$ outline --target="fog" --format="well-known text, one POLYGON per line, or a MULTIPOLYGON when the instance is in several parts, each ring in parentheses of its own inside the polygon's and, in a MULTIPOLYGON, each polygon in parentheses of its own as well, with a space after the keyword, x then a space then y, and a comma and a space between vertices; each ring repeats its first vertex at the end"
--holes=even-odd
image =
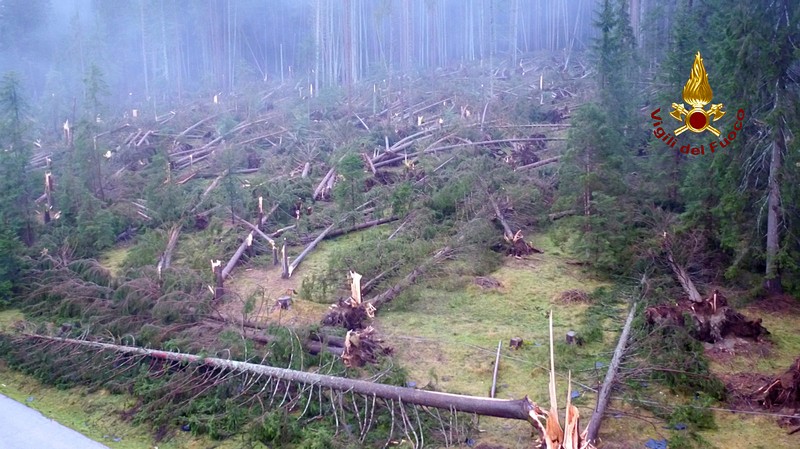
MULTIPOLYGON (((317 91, 366 78, 458 67, 460 63, 476 61, 497 67, 514 65, 523 55, 540 50, 561 51, 581 51, 592 44, 598 0, 141 0, 123 1, 97 0, 0 0, 0 72, 14 71, 19 74, 31 99, 49 98, 55 109, 80 100, 84 79, 92 64, 100 69, 114 104, 160 101, 167 102, 200 92, 234 92, 245 83, 303 81, 303 85, 316 86, 317 91)), ((634 15, 640 16, 638 1, 633 1, 634 15)))

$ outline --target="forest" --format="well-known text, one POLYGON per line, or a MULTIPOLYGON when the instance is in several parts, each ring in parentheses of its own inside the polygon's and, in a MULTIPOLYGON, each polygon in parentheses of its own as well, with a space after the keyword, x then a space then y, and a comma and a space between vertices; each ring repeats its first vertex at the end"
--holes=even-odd
POLYGON ((800 150, 800 3, 788 0, 0 0, 0 372, 0 395, 15 399, 111 448, 267 448, 440 447, 582 449, 797 448, 800 444, 800 150))

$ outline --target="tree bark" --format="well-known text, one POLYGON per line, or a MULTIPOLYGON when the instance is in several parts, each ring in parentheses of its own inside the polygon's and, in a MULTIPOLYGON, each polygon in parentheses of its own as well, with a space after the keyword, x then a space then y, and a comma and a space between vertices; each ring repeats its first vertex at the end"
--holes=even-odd
POLYGON ((704 301, 684 266, 677 263, 674 259, 671 243, 668 236, 665 233, 665 240, 662 247, 665 249, 667 261, 674 274, 691 301, 698 303, 704 301))
POLYGON ((223 269, 221 275, 223 279, 227 278, 234 267, 246 249, 252 242, 252 236, 253 232, 248 234, 248 235, 223 269))
POLYGON ((516 400, 504 400, 437 392, 375 383, 363 380, 344 378, 231 360, 200 356, 192 354, 154 350, 136 347, 74 339, 58 338, 38 335, 26 334, 27 338, 43 340, 104 351, 139 355, 157 359, 175 361, 185 363, 196 363, 236 372, 247 372, 304 384, 311 384, 339 391, 344 391, 398 401, 405 403, 486 416, 531 421, 530 413, 537 406, 527 397, 516 400))
POLYGON ((496 216, 500 222, 504 230, 504 237, 507 241, 511 241, 514 237, 514 233, 505 219, 491 193, 487 192, 488 198, 495 212, 496 216))
POLYGON ((628 338, 635 313, 637 304, 633 303, 628 315, 603 384, 599 393, 597 405, 593 413, 587 428, 587 440, 590 444, 594 444, 597 439, 603 415, 608 404, 610 397, 611 388, 614 382, 621 360, 626 348, 628 338))
POLYGON ((560 161, 560 156, 556 156, 551 158, 541 160, 534 163, 517 167, 514 171, 517 171, 536 168, 551 164, 560 161))
POLYGON ((318 243, 322 241, 335 225, 335 223, 330 225, 318 235, 316 239, 309 244, 290 264, 289 263, 287 277, 291 277, 293 272, 306 256, 316 247, 318 243))
POLYGON ((426 272, 430 266, 446 257, 450 252, 451 248, 447 246, 438 251, 429 259, 413 270, 404 278, 396 284, 384 292, 368 301, 375 309, 379 309, 383 305, 391 301, 404 290, 415 282, 418 277, 426 272))
MULTIPOLYGON (((784 130, 782 124, 778 124, 772 145, 769 179, 767 227, 766 258, 766 269, 764 285, 769 294, 780 294, 783 290, 777 260, 780 243, 780 233, 779 228, 781 217, 780 173, 782 166, 783 153, 786 146, 784 130)), ((776 106, 779 100, 777 97, 781 89, 776 89, 776 106)))

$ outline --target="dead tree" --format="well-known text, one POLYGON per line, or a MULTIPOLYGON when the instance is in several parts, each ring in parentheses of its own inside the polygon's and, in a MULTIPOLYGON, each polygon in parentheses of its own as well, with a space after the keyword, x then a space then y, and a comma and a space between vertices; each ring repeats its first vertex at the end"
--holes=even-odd
POLYGON ((587 433, 586 440, 591 443, 595 443, 598 437, 601 421, 609 400, 612 387, 623 356, 627 345, 627 342, 637 305, 635 302, 631 307, 615 350, 604 381, 601 387, 596 406, 587 429, 587 433))
POLYGON ((665 253, 666 259, 671 269, 684 290, 692 302, 702 302, 702 297, 690 277, 685 265, 676 262, 673 251, 672 242, 666 230, 663 235, 662 247, 665 253))
POLYGON ((330 225, 317 236, 317 238, 308 245, 292 262, 287 268, 286 273, 286 278, 291 277, 292 274, 297 267, 308 254, 316 247, 318 243, 322 241, 328 233, 332 230, 336 223, 330 225))
POLYGON ((191 354, 156 350, 83 340, 51 337, 39 335, 25 334, 26 338, 42 340, 101 351, 109 351, 189 364, 194 363, 232 372, 243 372, 309 385, 315 385, 339 391, 344 391, 391 400, 448 410, 509 419, 534 421, 535 412, 540 409, 527 396, 521 399, 513 400, 495 399, 438 392, 376 383, 364 380, 336 377, 310 372, 293 370, 263 365, 191 354))
POLYGON ((171 264, 172 254, 176 245, 182 228, 180 224, 173 226, 170 231, 167 245, 159 260, 157 267, 159 275, 164 270, 168 269, 171 264))

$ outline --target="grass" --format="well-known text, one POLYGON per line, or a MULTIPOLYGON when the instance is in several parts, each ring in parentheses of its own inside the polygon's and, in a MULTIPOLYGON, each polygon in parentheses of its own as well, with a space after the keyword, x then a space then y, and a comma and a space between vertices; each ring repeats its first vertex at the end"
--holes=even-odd
POLYGON ((110 271, 113 276, 117 276, 121 272, 123 263, 130 249, 130 245, 126 245, 124 246, 112 248, 103 252, 99 259, 99 263, 110 271))
MULTIPOLYGON (((377 325, 392 344, 402 365, 408 369, 410 377, 420 386, 429 385, 443 391, 481 396, 487 396, 490 390, 495 351, 499 340, 504 342, 498 377, 498 398, 521 398, 527 395, 535 402, 545 406, 549 403, 547 388, 549 372, 548 331, 548 315, 552 308, 553 314, 558 379, 559 403, 563 406, 567 389, 566 375, 568 370, 585 383, 594 383, 606 373, 593 370, 596 360, 608 361, 616 339, 617 332, 606 332, 603 340, 579 347, 567 346, 562 341, 567 330, 578 330, 582 325, 588 304, 574 303, 566 305, 555 300, 558 294, 569 289, 580 289, 590 292, 605 284, 586 275, 579 268, 566 264, 566 258, 556 254, 546 238, 535 239, 534 244, 546 252, 523 260, 508 258, 502 267, 490 275, 504 285, 498 290, 483 290, 472 282, 472 278, 463 279, 464 288, 447 288, 453 281, 432 280, 415 287, 413 293, 380 311, 377 325), (525 342, 523 349, 515 351, 508 348, 508 341, 514 337, 521 337, 525 342), (408 297, 416 297, 413 303, 408 297)), ((481 418, 481 443, 530 445, 530 425, 486 418, 481 418)), ((573 390, 582 391, 576 402, 586 417, 593 404, 594 396, 573 383, 573 390)), ((620 306, 617 315, 622 317, 624 311, 620 306)))
POLYGON ((10 369, 0 359, 0 393, 28 406, 54 420, 114 449, 139 449, 144 448, 175 449, 181 448, 190 449, 212 448, 229 449, 244 447, 242 443, 235 440, 216 442, 191 436, 178 430, 175 436, 168 441, 154 442, 150 431, 146 427, 133 425, 122 419, 121 412, 135 404, 131 396, 112 395, 104 391, 90 393, 84 388, 74 388, 62 390, 44 385, 30 377, 10 369), (113 440, 121 437, 119 441, 113 440))

